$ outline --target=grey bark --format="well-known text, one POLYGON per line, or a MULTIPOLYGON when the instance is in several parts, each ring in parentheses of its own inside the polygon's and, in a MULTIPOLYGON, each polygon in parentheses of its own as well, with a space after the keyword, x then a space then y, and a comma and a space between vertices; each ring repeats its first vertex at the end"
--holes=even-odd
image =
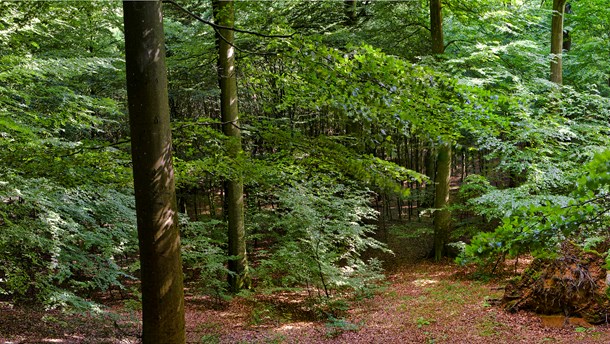
MULTIPOLYGON (((436 184, 435 188, 434 213, 434 256, 437 261, 443 256, 450 226, 451 215, 447 208, 449 202, 451 169, 451 146, 448 142, 438 147, 438 152, 436 166, 435 180, 436 184)), ((430 21, 431 33, 432 53, 436 55, 444 53, 444 42, 442 24, 442 0, 430 0, 430 21)))
MULTIPOLYGON (((223 125, 223 133, 230 138, 228 145, 228 153, 230 157, 237 158, 242 150, 238 106, 237 84, 235 64, 234 31, 227 29, 218 29, 217 36, 217 41, 219 57, 218 62, 218 75, 221 94, 221 114, 223 125)), ((228 268, 233 274, 229 276, 230 289, 235 292, 245 287, 249 287, 248 264, 247 260, 245 230, 244 225, 244 211, 243 182, 241 176, 237 175, 226 182, 226 198, 228 226, 228 255, 235 257, 229 261, 228 268)), ((234 2, 230 0, 213 0, 215 22, 221 26, 234 27, 234 2)))
POLYGON ((562 61, 563 39, 563 22, 566 0, 553 0, 553 9, 551 31, 551 73, 550 80, 558 85, 562 85, 562 61))
POLYGON ((143 323, 142 343, 185 343, 183 280, 172 158, 172 150, 166 73, 161 1, 124 1, 124 16, 128 102, 132 147, 132 154, 140 259, 143 323))

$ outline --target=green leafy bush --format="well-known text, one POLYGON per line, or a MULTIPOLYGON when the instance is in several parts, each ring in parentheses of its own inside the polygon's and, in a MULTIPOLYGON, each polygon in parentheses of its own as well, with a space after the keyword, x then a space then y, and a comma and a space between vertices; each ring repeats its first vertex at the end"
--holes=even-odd
POLYGON ((128 191, 122 192, 110 189, 81 187, 73 188, 63 188, 44 179, 24 179, 9 172, 0 175, 0 227, 2 231, 0 238, 0 294, 12 296, 16 300, 36 300, 49 306, 87 306, 81 298, 95 291, 103 291, 114 286, 122 288, 122 278, 129 278, 126 268, 137 249, 133 197, 128 191))
POLYGON ((221 221, 212 219, 208 221, 198 221, 190 222, 186 221, 181 224, 181 229, 182 253, 184 269, 188 280, 192 280, 201 292, 207 295, 212 295, 219 301, 229 298, 228 293, 227 275, 231 273, 228 269, 226 265, 230 257, 226 253, 225 245, 226 241, 226 223, 221 221))
POLYGON ((367 294, 382 278, 380 262, 376 260, 363 261, 361 255, 365 250, 374 249, 389 251, 384 245, 371 237, 374 227, 363 222, 376 218, 377 213, 368 204, 369 194, 341 184, 321 185, 314 182, 302 182, 285 188, 277 194, 278 209, 268 225, 269 233, 274 244, 268 250, 268 256, 255 271, 263 287, 298 288, 305 287, 310 294, 329 298, 338 292, 348 290, 367 294))
POLYGON ((487 262, 498 257, 514 257, 524 253, 531 253, 537 256, 553 256, 566 239, 586 248, 595 248, 599 243, 610 240, 607 229, 610 224, 608 213, 610 209, 610 150, 596 155, 592 161, 584 167, 582 176, 569 196, 541 196, 518 203, 514 201, 505 203, 511 204, 512 211, 507 210, 499 227, 493 232, 486 232, 476 235, 458 260, 464 263, 472 261, 479 262, 487 262))

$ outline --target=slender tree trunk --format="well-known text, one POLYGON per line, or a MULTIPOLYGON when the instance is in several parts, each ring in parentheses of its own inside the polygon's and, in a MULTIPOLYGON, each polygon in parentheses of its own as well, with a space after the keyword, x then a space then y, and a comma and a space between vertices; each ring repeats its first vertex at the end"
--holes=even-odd
POLYGON ((550 80, 558 85, 562 85, 562 60, 563 38, 563 20, 566 0, 553 0, 553 8, 551 34, 551 53, 552 57, 551 62, 551 75, 550 80))
MULTIPOLYGON (((230 158, 237 158, 242 149, 237 100, 237 86, 235 65, 234 32, 228 29, 219 29, 217 40, 219 54, 218 69, 219 82, 221 93, 221 113, 223 125, 223 133, 230 138, 228 152, 230 158)), ((235 274, 229 276, 230 290, 237 292, 244 287, 248 287, 248 269, 244 223, 244 209, 243 182, 241 177, 237 176, 226 182, 226 202, 227 206, 229 255, 236 258, 229 260, 229 270, 235 274)), ((215 22, 221 26, 232 27, 234 23, 234 2, 230 0, 213 0, 215 22)))
POLYGON ((124 11, 127 86, 132 148, 133 169, 141 268, 143 326, 142 343, 185 343, 185 333, 183 281, 174 179, 168 97, 161 1, 124 1, 124 11))
MULTIPOLYGON (((429 182, 426 183, 426 189, 430 189, 430 194, 435 188, 434 184, 436 177, 436 157, 434 144, 430 141, 427 143, 429 144, 426 148, 426 152, 424 155, 424 159, 425 171, 426 175, 429 179, 429 182)), ((434 202, 429 196, 429 193, 427 192, 422 205, 425 209, 433 206, 434 202)), ((422 144, 422 148, 424 147, 422 144)))
POLYGON ((346 23, 348 26, 352 26, 356 24, 357 20, 357 5, 356 0, 344 0, 344 13, 346 17, 346 23))
MULTIPOLYGON (((438 149, 435 182, 436 182, 434 208, 437 209, 434 214, 434 256, 436 261, 440 260, 444 253, 444 249, 447 239, 450 223, 450 212, 446 209, 449 201, 451 169, 451 157, 452 153, 450 143, 444 143, 438 149)), ((442 24, 442 4, 441 0, 430 0, 430 19, 431 33, 432 53, 436 55, 444 53, 444 42, 442 24)))
POLYGON ((442 24, 442 0, 430 0, 430 22, 432 50, 433 55, 440 54, 444 53, 444 42, 442 24))
POLYGON ((451 213, 446 209, 449 201, 450 189, 451 165, 452 148, 450 144, 446 143, 439 147, 437 159, 437 171, 436 178, 435 199, 434 208, 437 209, 434 214, 434 256, 436 261, 440 260, 444 254, 444 249, 447 240, 451 219, 451 213))

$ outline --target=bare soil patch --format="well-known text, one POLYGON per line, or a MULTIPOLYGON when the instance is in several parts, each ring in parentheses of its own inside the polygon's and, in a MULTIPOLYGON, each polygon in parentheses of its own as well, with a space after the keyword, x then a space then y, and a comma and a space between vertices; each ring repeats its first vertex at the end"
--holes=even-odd
MULTIPOLYGON (((189 343, 494 343, 610 343, 610 327, 606 324, 594 326, 583 326, 577 321, 564 320, 561 326, 545 326, 542 319, 535 314, 522 311, 512 314, 495 305, 493 301, 502 298, 504 283, 499 281, 483 282, 470 278, 472 272, 449 262, 436 264, 425 261, 393 269, 388 278, 388 285, 371 299, 353 300, 351 309, 337 318, 315 320, 314 309, 307 304, 306 295, 285 293, 236 297, 231 301, 219 304, 206 297, 190 295, 187 299, 187 334, 189 343)), ((137 335, 140 329, 137 312, 128 311, 120 301, 109 305, 111 310, 121 315, 115 317, 92 315, 67 315, 54 311, 12 306, 7 303, 0 305, 0 343, 139 343, 137 335)))

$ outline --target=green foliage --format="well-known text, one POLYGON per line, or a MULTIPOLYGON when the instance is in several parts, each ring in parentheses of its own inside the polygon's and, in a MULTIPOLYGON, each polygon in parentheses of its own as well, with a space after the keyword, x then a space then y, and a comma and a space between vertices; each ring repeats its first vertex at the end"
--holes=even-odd
POLYGON ((419 316, 416 321, 417 327, 421 329, 422 327, 427 326, 436 321, 434 320, 432 320, 419 316))
POLYGON ((514 257, 524 253, 531 253, 537 256, 543 256, 553 255, 565 240, 570 240, 586 248, 595 248, 599 243, 607 241, 607 234, 605 230, 609 223, 608 212, 610 208, 610 200, 608 196, 610 181, 608 177, 610 170, 610 152, 606 151, 599 154, 588 164, 584 168, 583 175, 578 181, 576 187, 569 196, 549 196, 530 199, 525 202, 518 202, 513 198, 510 202, 502 201, 513 205, 511 211, 507 211, 506 216, 502 218, 502 224, 493 232, 482 233, 474 237, 471 243, 467 246, 463 255, 458 259, 462 262, 467 262, 472 260, 479 261, 499 256, 509 256, 514 257))
POLYGON ((89 293, 114 287, 122 288, 122 279, 131 277, 126 272, 127 258, 133 255, 137 248, 135 230, 133 196, 129 193, 122 193, 116 190, 81 187, 73 188, 63 188, 43 179, 24 179, 8 171, 0 176, 0 226, 4 232, 0 239, 0 293, 9 295, 16 299, 27 300, 32 298, 53 307, 58 306, 86 307, 90 304, 79 298, 89 293))
MULTIPOLYGON (((429 186, 409 195, 404 183, 430 182, 412 164, 433 146, 447 141, 482 157, 486 170, 467 178, 453 207, 454 214, 467 217, 454 234, 461 239, 499 223, 496 232, 477 235, 465 249, 465 261, 525 253, 546 254, 563 240, 570 239, 592 249, 606 238, 609 153, 593 156, 609 146, 610 90, 608 83, 608 6, 604 1, 574 2, 564 22, 573 39, 572 50, 563 54, 565 86, 559 89, 547 80, 550 2, 447 1, 444 12, 446 55, 429 58, 428 9, 423 2, 358 2, 354 19, 349 21, 342 2, 285 1, 238 3, 237 27, 274 34, 297 33, 290 39, 268 39, 240 32, 235 36, 243 151, 234 159, 225 154, 232 142, 220 133, 214 30, 171 6, 164 8, 177 185, 182 193, 220 190, 224 181, 243 175, 247 191, 250 237, 269 244, 257 271, 262 287, 296 287, 333 297, 346 289, 367 295, 380 276, 379 262, 362 260, 362 252, 382 246, 370 238, 374 214, 368 204, 368 189, 394 197, 408 197, 420 204, 434 192, 429 186)), ((40 300, 56 304, 78 303, 76 296, 117 285, 136 254, 131 193, 131 175, 127 139, 120 2, 0 2, 0 194, 0 291, 20 299, 36 294, 40 300)), ((202 291, 220 298, 225 294, 225 224, 215 221, 183 223, 184 264, 202 291)), ((182 4, 205 19, 212 15, 209 3, 198 1, 182 4)))
POLYGON ((459 197, 463 202, 467 202, 472 199, 479 197, 487 193, 493 189, 489 181, 484 177, 480 175, 473 174, 467 176, 464 180, 459 190, 459 197))
POLYGON ((337 318, 330 315, 326 324, 326 332, 325 336, 328 338, 335 338, 339 336, 345 332, 352 331, 358 331, 362 325, 350 322, 343 318, 337 318))
POLYGON ((218 302, 229 298, 228 292, 227 275, 231 273, 227 268, 226 265, 230 257, 226 255, 226 223, 213 219, 206 222, 199 221, 195 222, 185 221, 181 224, 181 232, 182 254, 184 269, 188 279, 193 280, 199 291, 204 294, 214 296, 218 302), (219 237, 223 239, 214 239, 219 237))
POLYGON ((329 298, 340 291, 354 291, 367 294, 381 278, 379 262, 374 260, 366 262, 362 260, 361 255, 367 249, 387 250, 383 244, 370 237, 373 227, 362 222, 376 217, 376 212, 367 205, 368 194, 340 184, 329 185, 306 182, 282 189, 277 195, 278 208, 273 222, 268 224, 269 232, 274 238, 275 244, 269 249, 268 258, 262 261, 256 272, 262 284, 268 287, 278 286, 287 288, 307 286, 308 290, 314 289, 318 294, 329 298))

